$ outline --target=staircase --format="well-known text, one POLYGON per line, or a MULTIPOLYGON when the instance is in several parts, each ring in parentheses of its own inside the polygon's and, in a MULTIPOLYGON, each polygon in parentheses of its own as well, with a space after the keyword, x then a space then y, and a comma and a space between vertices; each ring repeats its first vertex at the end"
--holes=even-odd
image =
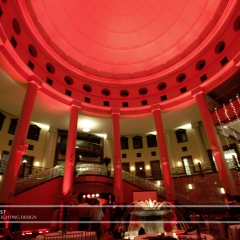
MULTIPOLYGON (((35 173, 27 177, 18 180, 16 186, 15 191, 15 195, 44 183, 45 182, 60 176, 64 176, 64 165, 60 165, 50 169, 46 169, 35 173)), ((154 183, 146 179, 137 176, 126 171, 122 171, 122 179, 127 182, 136 186, 144 190, 149 190, 156 191, 158 196, 164 199, 166 195, 165 192, 165 188, 154 183)), ((206 199, 206 201, 200 201, 197 199, 193 199, 185 195, 180 193, 176 189, 176 194, 177 202, 183 205, 222 205, 225 203, 220 199, 206 199)), ((101 170, 103 171, 99 171, 99 175, 107 176, 106 169, 101 170)), ((114 173, 112 170, 109 177, 114 177, 114 173)))

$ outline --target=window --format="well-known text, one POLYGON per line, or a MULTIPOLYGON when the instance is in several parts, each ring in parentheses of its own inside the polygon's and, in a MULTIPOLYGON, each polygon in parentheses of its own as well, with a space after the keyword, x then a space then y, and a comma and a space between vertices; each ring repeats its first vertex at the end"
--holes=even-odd
POLYGON ((129 149, 128 142, 128 138, 126 137, 121 137, 121 149, 129 149))
POLYGON ((41 128, 40 128, 36 125, 30 125, 29 128, 27 138, 33 140, 38 141, 40 133, 41 128))
POLYGON ((187 147, 185 146, 183 147, 182 148, 183 153, 185 151, 187 151, 187 147))
POLYGON ((184 129, 179 129, 176 131, 175 132, 177 138, 177 142, 179 143, 188 141, 187 134, 186 135, 186 130, 184 129))
POLYGON ((156 156, 156 151, 152 151, 151 154, 151 156, 156 156))
POLYGON ((18 119, 11 119, 11 121, 8 131, 9 134, 13 134, 14 136, 16 128, 17 127, 18 119))
POLYGON ((5 115, 0 112, 0 131, 2 128, 3 124, 6 117, 5 115))
POLYGON ((148 148, 155 147, 157 147, 157 142, 156 135, 153 135, 151 134, 147 136, 147 140, 148 148))
POLYGON ((127 158, 127 154, 123 153, 122 156, 122 158, 127 158))
POLYGON ((136 149, 143 148, 142 139, 142 137, 138 136, 136 136, 132 138, 133 140, 133 148, 136 149))
POLYGON ((141 153, 136 153, 136 155, 138 158, 141 157, 141 153))

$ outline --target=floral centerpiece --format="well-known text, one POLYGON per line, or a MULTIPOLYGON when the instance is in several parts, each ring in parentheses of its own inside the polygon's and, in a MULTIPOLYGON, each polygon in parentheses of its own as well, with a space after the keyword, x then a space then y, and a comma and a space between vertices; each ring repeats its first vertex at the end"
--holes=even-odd
POLYGON ((78 194, 68 194, 62 193, 59 195, 54 196, 55 201, 60 205, 60 210, 59 214, 60 226, 59 226, 63 234, 65 234, 66 233, 68 229, 67 230, 68 212, 68 206, 71 205, 78 205, 79 203, 78 198, 78 194))

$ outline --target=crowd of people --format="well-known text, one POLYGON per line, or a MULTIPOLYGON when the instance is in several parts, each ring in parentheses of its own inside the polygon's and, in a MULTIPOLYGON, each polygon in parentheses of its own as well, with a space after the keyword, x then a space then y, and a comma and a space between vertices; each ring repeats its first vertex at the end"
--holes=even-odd
MULTIPOLYGON (((68 209, 68 229, 72 231, 96 231, 98 240, 100 236, 106 233, 112 234, 114 238, 122 239, 122 233, 119 229, 120 223, 122 220, 127 208, 123 207, 123 205, 100 205, 98 199, 94 198, 90 199, 86 198, 82 198, 80 205, 74 205, 68 209)), ((61 229, 57 221, 61 218, 59 216, 60 212, 60 209, 55 209, 52 216, 52 222, 50 226, 50 232, 55 232, 61 229)))

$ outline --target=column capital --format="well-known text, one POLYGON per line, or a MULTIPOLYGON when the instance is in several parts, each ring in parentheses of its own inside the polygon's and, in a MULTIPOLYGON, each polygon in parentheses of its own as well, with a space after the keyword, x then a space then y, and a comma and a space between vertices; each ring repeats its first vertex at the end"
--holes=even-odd
POLYGON ((81 107, 81 103, 75 100, 72 100, 70 106, 73 107, 78 107, 76 108, 81 109, 82 105, 81 107))
POLYGON ((161 108, 160 104, 156 104, 151 106, 151 110, 152 112, 158 110, 159 110, 160 112, 161 108))
POLYGON ((192 90, 191 93, 192 97, 194 97, 199 94, 204 94, 204 92, 201 86, 198 86, 198 87, 192 90))
POLYGON ((120 109, 112 109, 111 111, 111 115, 116 115, 114 114, 120 115, 120 109))
POLYGON ((43 82, 34 75, 33 75, 29 77, 29 84, 32 83, 32 84, 36 84, 38 88, 38 89, 42 88, 42 86, 43 82))

